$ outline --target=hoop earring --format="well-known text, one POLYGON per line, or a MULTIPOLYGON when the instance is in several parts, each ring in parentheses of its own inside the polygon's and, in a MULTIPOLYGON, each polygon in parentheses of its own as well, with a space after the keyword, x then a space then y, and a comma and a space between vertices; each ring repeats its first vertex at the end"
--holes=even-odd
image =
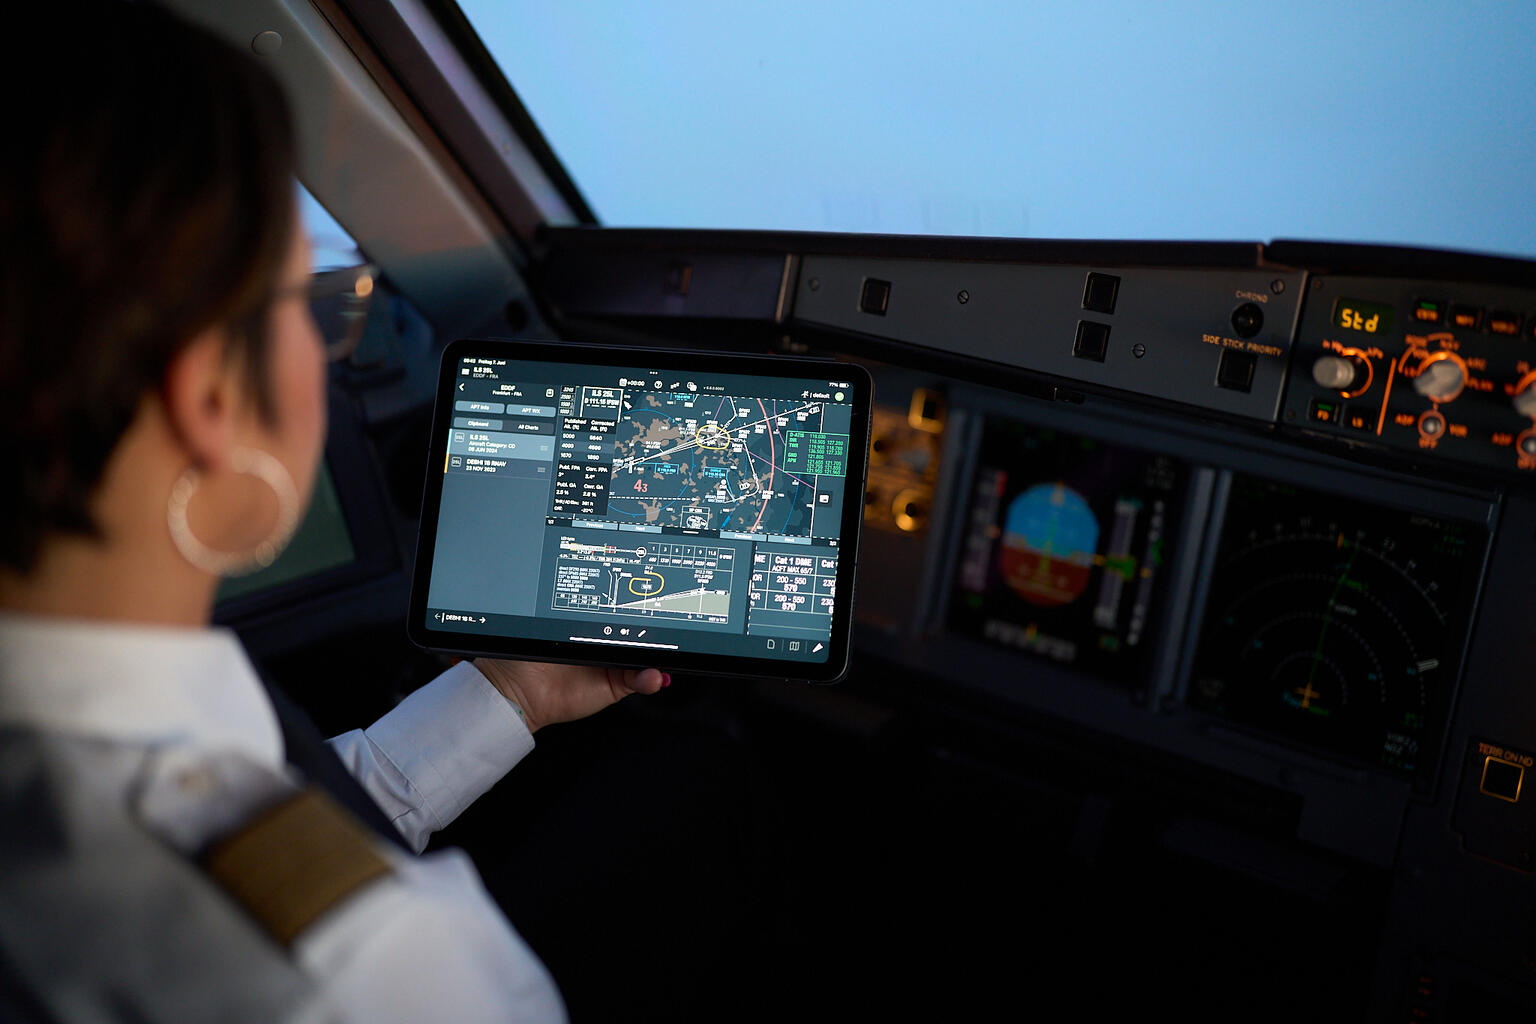
POLYGON ((167 519, 171 538, 183 558, 194 567, 215 576, 227 577, 244 575, 269 566, 287 545, 298 525, 299 504, 296 486, 290 473, 280 461, 265 450, 237 447, 231 452, 230 466, 236 473, 255 476, 272 488, 278 500, 277 520, 268 536, 248 552, 221 552, 208 547, 193 534, 187 516, 188 505, 202 478, 196 469, 188 467, 173 485, 167 505, 167 519))

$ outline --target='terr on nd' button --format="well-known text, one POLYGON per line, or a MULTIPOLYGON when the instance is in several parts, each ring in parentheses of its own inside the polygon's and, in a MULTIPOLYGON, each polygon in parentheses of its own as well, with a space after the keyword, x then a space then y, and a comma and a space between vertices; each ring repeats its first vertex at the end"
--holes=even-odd
POLYGON ((1523 782, 1524 767, 1520 765, 1491 755, 1486 757, 1479 788, 1482 793, 1509 802, 1517 802, 1523 782))

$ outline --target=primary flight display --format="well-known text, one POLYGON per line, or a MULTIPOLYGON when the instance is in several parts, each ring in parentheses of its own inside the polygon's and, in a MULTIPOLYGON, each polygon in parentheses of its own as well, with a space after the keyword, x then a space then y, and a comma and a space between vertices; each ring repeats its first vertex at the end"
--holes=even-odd
POLYGON ((955 632, 1063 664, 1133 687, 1145 682, 1174 537, 1182 516, 1188 468, 1170 457, 1003 418, 987 418, 979 441, 963 544, 957 564, 947 623, 955 632))

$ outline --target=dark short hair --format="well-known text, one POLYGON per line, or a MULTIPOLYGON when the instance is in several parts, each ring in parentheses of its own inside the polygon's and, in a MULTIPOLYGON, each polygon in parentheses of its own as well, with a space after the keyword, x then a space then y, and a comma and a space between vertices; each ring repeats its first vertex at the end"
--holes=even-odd
POLYGON ((52 5, 57 14, 32 19, 28 36, 11 40, 25 54, 4 77, 10 107, 0 177, 0 437, 0 564, 25 574, 34 569, 42 541, 53 532, 100 536, 89 508, 106 466, 145 397, 159 393, 170 361, 187 343, 214 325, 228 326, 231 357, 243 360, 260 415, 271 420, 267 315, 291 239, 294 207, 294 148, 290 113, 280 85, 253 55, 147 4, 99 0, 52 5), (14 68, 31 68, 30 88, 14 68))

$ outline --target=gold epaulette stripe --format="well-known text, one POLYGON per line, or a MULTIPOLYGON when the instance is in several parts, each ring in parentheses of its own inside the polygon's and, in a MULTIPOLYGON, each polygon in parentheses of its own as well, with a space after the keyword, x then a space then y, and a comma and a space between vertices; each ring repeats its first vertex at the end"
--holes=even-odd
POLYGON ((327 911, 361 887, 392 871, 384 859, 374 850, 368 831, 326 793, 311 787, 270 808, 236 832, 214 844, 201 858, 205 871, 280 944, 286 947, 327 911))

